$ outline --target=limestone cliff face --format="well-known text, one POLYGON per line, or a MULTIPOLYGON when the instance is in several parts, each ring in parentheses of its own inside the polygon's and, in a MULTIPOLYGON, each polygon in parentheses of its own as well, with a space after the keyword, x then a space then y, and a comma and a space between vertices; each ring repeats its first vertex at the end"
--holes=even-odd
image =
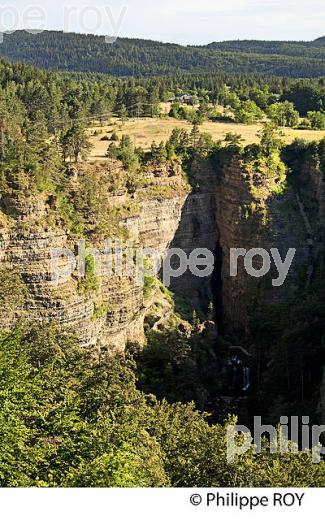
POLYGON ((311 237, 315 242, 316 253, 323 248, 325 241, 325 175, 320 164, 311 164, 306 162, 302 165, 302 169, 297 187, 297 191, 304 205, 305 210, 310 229, 311 237))
MULTIPOLYGON (((309 283, 315 272, 321 247, 324 242, 325 216, 324 177, 319 168, 306 165, 298 186, 289 184, 281 187, 277 175, 254 171, 238 157, 234 157, 219 176, 207 160, 196 161, 191 169, 195 182, 191 188, 185 180, 179 168, 153 169, 144 173, 135 189, 129 190, 119 179, 123 177, 123 171, 112 171, 113 165, 106 165, 106 177, 99 164, 90 174, 90 182, 97 174, 99 194, 104 193, 106 203, 95 205, 103 214, 101 218, 109 224, 114 220, 113 232, 101 238, 116 238, 116 229, 124 230, 124 244, 127 236, 134 244, 156 249, 162 256, 169 247, 182 249, 188 256, 196 248, 206 248, 216 254, 216 267, 214 276, 199 279, 188 271, 182 276, 172 280, 171 290, 183 297, 195 308, 205 308, 213 298, 219 312, 223 307, 225 324, 231 325, 231 329, 245 331, 252 311, 263 302, 282 300, 290 290, 309 283), (290 248, 296 248, 296 256, 283 287, 272 287, 272 279, 277 278, 277 271, 274 267, 266 278, 252 278, 245 271, 242 258, 238 263, 238 276, 230 277, 230 248, 262 248, 269 250, 277 247, 283 260, 290 248), (216 273, 222 283, 216 293, 216 273)), ((18 318, 43 322, 53 321, 61 327, 77 331, 81 345, 87 346, 108 344, 122 349, 127 340, 144 342, 143 322, 151 304, 144 299, 143 287, 137 282, 136 277, 125 273, 110 275, 101 272, 88 285, 81 282, 75 271, 57 286, 51 282, 51 255, 54 249, 65 248, 75 251, 78 240, 59 218, 53 223, 57 202, 53 197, 39 194, 4 195, 0 200, 0 269, 9 280, 18 273, 26 291, 13 291, 15 299, 10 305, 10 294, 7 294, 0 312, 0 328, 11 328, 18 318)), ((85 189, 82 198, 79 194, 81 172, 76 172, 70 183, 70 192, 82 208, 88 206, 85 189)), ((91 233, 86 236, 87 243, 102 250, 101 241, 93 241, 91 233)), ((97 217, 95 213, 90 217, 92 228, 97 225, 97 217)), ((261 259, 257 256, 253 267, 259 268, 261 259)), ((66 260, 61 259, 60 267, 64 267, 66 260)))
POLYGON ((144 246, 148 248, 152 248, 156 251, 163 255, 170 244, 179 227, 184 206, 187 199, 187 194, 180 196, 176 195, 167 199, 161 196, 147 199, 141 203, 139 213, 136 217, 126 218, 125 223, 133 239, 137 241, 144 246))
MULTIPOLYGON (((75 251, 78 240, 64 227, 48 225, 52 201, 41 194, 26 196, 18 195, 1 199, 0 240, 0 254, 1 270, 7 273, 19 273, 26 289, 21 295, 20 301, 11 309, 3 307, 0 311, 0 328, 10 329, 19 318, 44 322, 54 322, 64 329, 71 329, 77 332, 81 344, 85 346, 99 345, 103 343, 122 348, 128 340, 144 342, 143 320, 148 310, 144 302, 143 288, 132 275, 123 272, 113 275, 99 274, 96 278, 96 286, 89 289, 85 288, 76 275, 75 271, 55 286, 51 278, 52 253, 59 248, 75 251)), ((168 184, 168 177, 159 178, 153 185, 157 194, 152 195, 153 182, 147 183, 149 189, 143 188, 139 200, 134 201, 135 197, 122 192, 118 198, 109 192, 110 186, 102 186, 102 189, 108 191, 108 202, 111 207, 118 208, 127 202, 137 205, 131 217, 121 217, 120 226, 128 230, 130 240, 137 244, 158 249, 162 254, 172 241, 180 222, 189 189, 185 181, 181 179, 178 171, 175 179, 170 180, 178 185, 176 190, 165 191, 168 184), (165 186, 160 196, 159 192, 160 186, 165 186)), ((102 252, 100 241, 93 243, 89 237, 86 244, 97 247, 102 252)), ((63 256, 58 265, 62 268, 66 265, 67 260, 63 256)))
MULTIPOLYGON (((182 210, 181 221, 171 244, 171 248, 178 248, 185 252, 188 258, 195 249, 206 249, 215 254, 219 236, 218 228, 216 218, 216 201, 215 197, 216 181, 216 173, 212 164, 208 159, 197 159, 192 163, 190 175, 193 180, 193 184, 192 191, 187 198, 182 210)), ((188 268, 185 273, 180 277, 174 278, 171 282, 171 288, 177 295, 182 297, 190 303, 194 308, 206 311, 209 303, 212 302, 215 296, 213 289, 213 275, 201 278, 193 275, 188 268)), ((172 266, 176 270, 178 266, 178 260, 173 257, 172 266)))
MULTIPOLYGON (((189 195, 182 209, 182 213, 179 226, 171 244, 171 248, 178 248, 185 252, 188 258, 195 249, 207 249, 214 254, 218 239, 218 232, 216 224, 215 199, 214 194, 209 192, 197 192, 189 195)), ((207 309, 209 302, 213 301, 212 284, 212 276, 204 277, 198 277, 192 274, 189 268, 181 277, 176 277, 171 280, 171 289, 178 295, 190 301, 193 307, 199 309, 207 309)), ((172 267, 176 270, 178 267, 178 262, 175 257, 171 263, 172 267)))
MULTIPOLYGON (((321 241, 320 222, 324 210, 322 206, 324 201, 322 177, 319 172, 314 172, 310 169, 305 172, 306 177, 304 185, 309 185, 308 194, 289 184, 284 185, 279 190, 279 177, 250 170, 240 158, 234 158, 224 169, 222 177, 216 189, 216 220, 220 236, 220 245, 222 252, 223 305, 225 321, 235 330, 246 330, 251 313, 263 303, 280 301, 287 297, 289 291, 293 291, 302 285, 306 286, 312 277, 318 251, 316 243, 321 241), (272 261, 271 273, 264 278, 253 278, 247 274, 242 257, 238 261, 238 276, 230 277, 230 248, 243 248, 247 250, 254 248, 265 248, 269 253, 271 248, 277 248, 284 260, 290 247, 297 250, 293 262, 283 286, 274 288, 271 281, 279 276, 272 261), (313 200, 314 215, 310 214, 310 199, 313 200)), ((258 270, 261 266, 262 258, 256 255, 253 265, 258 270)))

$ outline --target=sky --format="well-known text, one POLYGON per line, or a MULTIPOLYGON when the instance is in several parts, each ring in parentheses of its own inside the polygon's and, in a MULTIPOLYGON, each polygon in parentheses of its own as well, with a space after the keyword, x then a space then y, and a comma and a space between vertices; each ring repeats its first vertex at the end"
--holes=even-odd
POLYGON ((51 29, 95 34, 144 38, 167 42, 198 45, 216 41, 240 39, 312 40, 325 34, 325 0, 319 0, 104 0, 31 0, 9 0, 0 4, 0 32, 11 31, 22 28, 33 29, 51 29))

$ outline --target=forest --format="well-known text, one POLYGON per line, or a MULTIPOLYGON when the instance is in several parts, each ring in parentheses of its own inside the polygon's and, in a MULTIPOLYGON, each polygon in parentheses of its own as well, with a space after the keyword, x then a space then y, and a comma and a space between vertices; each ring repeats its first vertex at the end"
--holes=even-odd
POLYGON ((66 71, 96 72, 117 76, 128 76, 132 77, 175 74, 183 72, 192 73, 203 73, 208 71, 239 74, 244 73, 265 74, 277 76, 300 77, 319 77, 325 75, 324 62, 325 50, 321 40, 313 42, 221 42, 199 47, 168 44, 148 40, 119 38, 112 46, 106 43, 104 37, 51 31, 45 31, 36 35, 21 31, 17 31, 12 34, 4 34, 4 40, 0 48, 0 55, 15 61, 26 62, 43 68, 66 71))

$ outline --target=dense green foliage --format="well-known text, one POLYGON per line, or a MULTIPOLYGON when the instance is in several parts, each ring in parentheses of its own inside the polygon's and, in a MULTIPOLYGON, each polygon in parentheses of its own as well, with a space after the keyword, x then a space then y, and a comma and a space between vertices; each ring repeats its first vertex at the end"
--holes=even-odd
POLYGON ((321 59, 324 55, 324 39, 320 38, 316 40, 308 42, 301 41, 297 42, 293 41, 276 41, 242 40, 217 42, 213 42, 205 47, 222 51, 250 53, 266 55, 270 54, 275 55, 280 55, 296 57, 317 58, 321 59))
POLYGON ((260 456, 250 450, 235 459, 234 463, 227 463, 226 428, 221 426, 209 426, 204 416, 195 411, 193 405, 169 404, 165 401, 158 402, 153 395, 146 395, 136 389, 133 364, 103 352, 98 359, 76 346, 72 336, 59 334, 53 327, 30 328, 28 332, 19 326, 14 332, 0 337, 0 485, 12 487, 23 486, 117 487, 152 486, 323 486, 325 481, 324 463, 312 464, 310 454, 268 454, 267 441, 260 456))
POLYGON ((275 42, 223 42, 209 45, 204 47, 184 46, 173 44, 165 44, 148 40, 119 38, 112 46, 106 43, 104 37, 51 31, 46 31, 34 36, 23 31, 18 31, 12 34, 5 34, 3 43, 0 50, 2 56, 18 61, 25 61, 39 67, 70 71, 98 72, 118 76, 130 76, 161 75, 184 71, 191 72, 219 71, 231 73, 253 73, 298 77, 316 77, 324 75, 324 62, 325 50, 319 43, 275 42))
POLYGON ((324 348, 325 343, 324 325, 325 315, 323 290, 315 285, 312 290, 307 291, 289 299, 281 305, 272 305, 258 309, 255 314, 252 325, 252 334, 257 350, 255 354, 259 364, 258 370, 262 376, 258 383, 257 400, 259 408, 266 419, 272 422, 281 415, 294 416, 309 416, 312 423, 321 424, 320 405, 320 392, 325 361, 324 348))

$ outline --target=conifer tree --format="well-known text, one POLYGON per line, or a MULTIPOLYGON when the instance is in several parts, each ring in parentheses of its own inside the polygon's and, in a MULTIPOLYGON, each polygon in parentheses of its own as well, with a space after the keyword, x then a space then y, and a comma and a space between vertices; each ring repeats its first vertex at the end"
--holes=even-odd
POLYGON ((190 134, 190 142, 191 146, 195 149, 197 148, 200 136, 199 126, 197 122, 194 122, 190 134))

